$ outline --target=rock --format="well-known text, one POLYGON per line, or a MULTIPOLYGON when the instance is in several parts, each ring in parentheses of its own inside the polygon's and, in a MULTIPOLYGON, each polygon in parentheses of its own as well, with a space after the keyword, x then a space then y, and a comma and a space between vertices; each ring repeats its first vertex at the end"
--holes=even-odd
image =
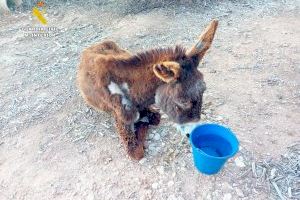
POLYGON ((61 60, 64 62, 65 62, 69 60, 69 59, 70 58, 66 57, 61 60))
POLYGON ((276 174, 276 168, 272 168, 270 174, 270 179, 274 179, 276 174))
POLYGON ((155 144, 150 144, 149 147, 149 154, 154 156, 155 155, 159 152, 160 148, 155 146, 155 144))
POLYGON ((223 119, 223 117, 221 116, 217 116, 216 119, 218 121, 222 121, 223 119))
POLYGON ((154 134, 152 133, 149 134, 149 139, 152 139, 154 136, 154 134))
POLYGON ((160 136, 157 132, 154 136, 154 140, 157 140, 155 141, 160 140, 160 136))
POLYGON ((106 165, 112 161, 112 158, 110 157, 106 159, 104 163, 106 165))
POLYGON ((232 196, 230 193, 226 193, 225 195, 224 193, 223 200, 231 200, 232 196))
POLYGON ((158 182, 157 184, 156 182, 151 185, 151 186, 153 189, 157 189, 158 187, 158 182))
POLYGON ((223 192, 224 191, 229 191, 233 189, 231 185, 227 182, 226 182, 222 183, 223 192))
POLYGON ((146 149, 147 150, 149 146, 149 142, 146 140, 144 144, 144 146, 146 149))
POLYGON ((174 183, 173 181, 169 181, 167 184, 168 187, 171 187, 175 184, 174 183))
POLYGON ((172 175, 172 177, 175 177, 176 176, 176 172, 173 172, 172 175))
POLYGON ((208 195, 207 193, 206 200, 212 200, 212 196, 210 193, 208 195))
POLYGON ((145 163, 147 160, 146 158, 143 158, 139 161, 139 165, 140 163, 141 165, 145 163))
POLYGON ((59 14, 59 13, 56 9, 53 13, 54 16, 58 16, 59 14))
POLYGON ((238 188, 235 189, 237 196, 242 197, 244 197, 244 195, 242 191, 243 190, 241 190, 238 188))
POLYGON ((161 117, 163 119, 167 119, 169 117, 165 114, 162 114, 161 117))
POLYGON ((162 166, 159 166, 155 169, 160 173, 158 174, 162 174, 160 175, 164 174, 164 167, 162 166))
POLYGON ((184 160, 183 162, 182 160, 181 165, 183 168, 186 168, 186 164, 184 160))
POLYGON ((156 150, 155 146, 156 145, 152 143, 152 144, 149 145, 149 150, 151 151, 155 151, 156 150))
POLYGON ((167 200, 177 200, 175 195, 173 194, 171 194, 168 198, 167 200))
POLYGON ((241 168, 245 167, 246 165, 245 166, 244 160, 242 156, 238 156, 240 157, 237 157, 234 161, 236 165, 237 166, 241 168))

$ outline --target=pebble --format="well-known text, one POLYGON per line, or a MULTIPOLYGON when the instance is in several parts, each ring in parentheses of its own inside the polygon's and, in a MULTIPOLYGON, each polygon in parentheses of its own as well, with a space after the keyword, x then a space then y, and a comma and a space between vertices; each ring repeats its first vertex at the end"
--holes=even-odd
POLYGON ((238 188, 235 189, 237 196, 242 197, 244 197, 244 195, 242 191, 243 190, 241 190, 238 188))
POLYGON ((231 200, 232 196, 230 193, 226 193, 225 195, 224 193, 223 200, 231 200))
POLYGON ((155 169, 160 173, 158 174, 162 174, 160 175, 164 174, 164 167, 162 166, 159 166, 155 169))
POLYGON ((223 117, 221 116, 217 116, 216 119, 218 121, 222 121, 223 119, 223 117))
POLYGON ((56 9, 53 13, 54 16, 58 16, 59 14, 59 13, 56 9))
POLYGON ((211 200, 212 199, 212 195, 211 194, 207 194, 206 198, 207 200, 211 200))
POLYGON ((143 164, 148 160, 146 158, 142 158, 139 162, 139 164, 143 164))
POLYGON ((66 57, 61 60, 64 62, 65 62, 69 60, 69 59, 70 58, 66 57))
POLYGON ((154 140, 157 140, 155 141, 160 140, 160 136, 157 132, 154 136, 154 140))
POLYGON ((167 183, 168 187, 172 187, 174 184, 174 182, 172 181, 170 181, 167 183))
POLYGON ((173 172, 172 175, 172 177, 175 177, 176 176, 176 172, 173 172))
POLYGON ((154 134, 152 133, 149 134, 149 139, 152 139, 154 136, 154 134))
POLYGON ((161 117, 163 119, 167 119, 169 117, 165 114, 162 114, 161 117))
POLYGON ((167 200, 177 200, 176 196, 173 194, 171 194, 168 198, 167 200))
POLYGON ((151 186, 153 189, 157 189, 158 187, 158 182, 157 184, 156 182, 151 185, 151 186))
POLYGON ((112 158, 110 157, 106 159, 104 163, 106 165, 112 161, 112 158))
POLYGON ((156 145, 152 143, 152 144, 149 145, 149 150, 151 151, 155 151, 156 150, 155 146, 156 145))
POLYGON ((275 178, 276 170, 276 168, 272 168, 270 174, 270 179, 271 179, 275 178))
POLYGON ((241 168, 245 167, 247 165, 245 165, 243 157, 239 156, 240 157, 237 157, 234 161, 236 165, 237 166, 241 168))
POLYGON ((223 182, 225 183, 222 183, 222 187, 224 190, 223 191, 233 190, 231 189, 233 189, 231 185, 227 182, 223 182))

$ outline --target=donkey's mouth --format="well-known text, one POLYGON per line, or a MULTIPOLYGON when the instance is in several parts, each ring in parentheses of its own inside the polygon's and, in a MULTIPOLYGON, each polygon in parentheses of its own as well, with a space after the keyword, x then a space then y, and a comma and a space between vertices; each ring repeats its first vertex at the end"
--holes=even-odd
POLYGON ((175 128, 183 135, 186 135, 191 133, 192 131, 199 123, 188 123, 184 124, 174 124, 175 128))
POLYGON ((192 124, 196 124, 200 122, 200 117, 196 117, 192 118, 187 118, 176 121, 173 121, 177 124, 180 125, 187 125, 187 126, 192 124))

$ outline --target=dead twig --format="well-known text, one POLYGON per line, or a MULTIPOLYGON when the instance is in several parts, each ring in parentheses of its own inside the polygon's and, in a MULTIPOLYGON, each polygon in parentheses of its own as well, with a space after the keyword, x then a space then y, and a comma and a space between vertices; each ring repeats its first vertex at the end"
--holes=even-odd
POLYGON ((281 200, 285 200, 285 199, 282 194, 277 184, 273 181, 271 182, 275 189, 277 193, 281 200))

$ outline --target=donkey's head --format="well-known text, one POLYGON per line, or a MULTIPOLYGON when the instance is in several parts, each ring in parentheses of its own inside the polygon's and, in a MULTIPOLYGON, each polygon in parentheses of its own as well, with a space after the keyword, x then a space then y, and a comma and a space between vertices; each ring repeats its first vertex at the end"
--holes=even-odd
POLYGON ((156 92, 155 102, 169 117, 173 121, 180 124, 198 121, 200 120, 200 116, 202 104, 202 97, 206 87, 202 73, 197 70, 197 66, 211 45, 218 23, 215 19, 210 24, 201 35, 198 42, 183 56, 174 61, 169 61, 156 64, 153 66, 153 70, 156 76, 163 80, 166 84, 161 85, 156 92))

